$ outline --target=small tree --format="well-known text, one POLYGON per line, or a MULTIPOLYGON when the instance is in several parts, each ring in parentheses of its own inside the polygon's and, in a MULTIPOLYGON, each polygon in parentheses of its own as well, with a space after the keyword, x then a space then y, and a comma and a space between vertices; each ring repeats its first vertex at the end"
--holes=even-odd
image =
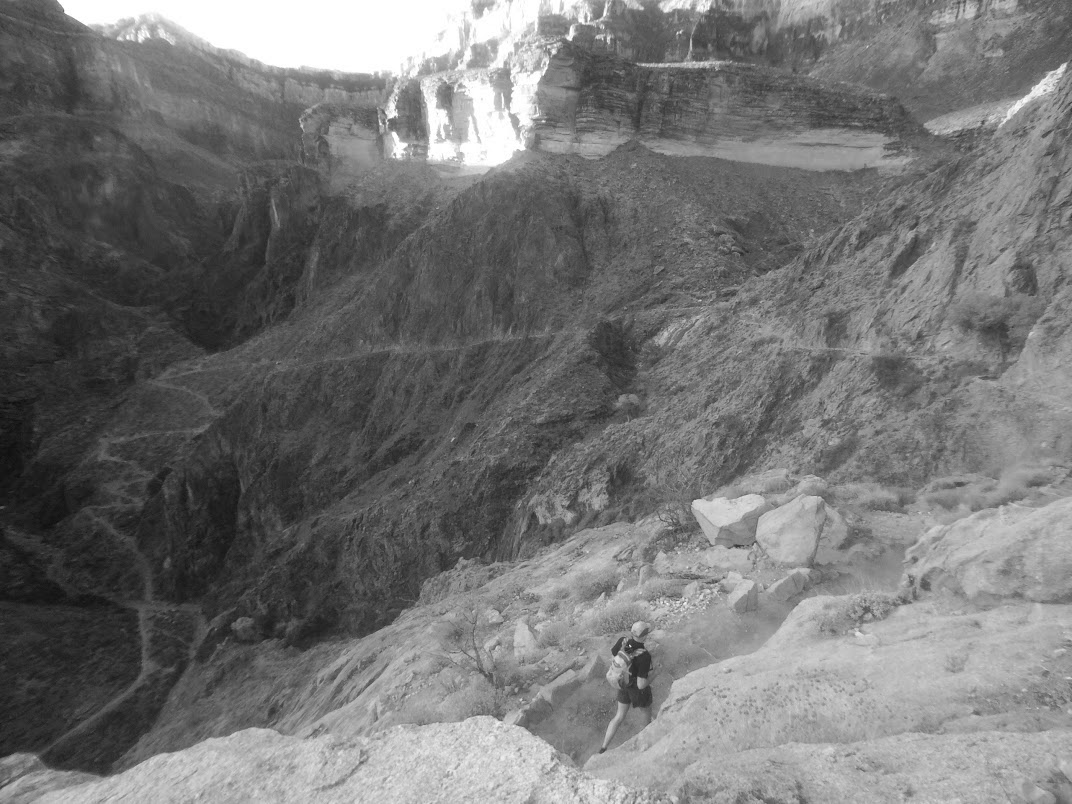
POLYGON ((470 599, 456 612, 451 631, 447 634, 441 647, 440 655, 448 662, 464 670, 478 673, 490 682, 495 683, 495 661, 483 647, 483 643, 487 636, 486 624, 482 619, 478 603, 475 599, 470 599))

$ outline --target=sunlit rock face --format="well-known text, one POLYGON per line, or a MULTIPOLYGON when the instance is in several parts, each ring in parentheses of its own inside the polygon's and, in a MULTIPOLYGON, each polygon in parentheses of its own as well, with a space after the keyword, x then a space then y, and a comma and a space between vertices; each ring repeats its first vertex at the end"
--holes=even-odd
MULTIPOLYGON (((598 157, 631 138, 667 154, 706 155, 778 165, 842 170, 901 162, 904 114, 891 100, 805 80, 805 73, 826 80, 854 82, 896 96, 922 121, 937 112, 1020 95, 1035 82, 1039 65, 1052 69, 1067 57, 1062 43, 1072 34, 1072 7, 1059 0, 889 0, 881 3, 850 0, 608 0, 478 0, 452 16, 435 41, 415 49, 379 120, 380 149, 386 158, 448 163, 479 169, 498 164, 521 147, 598 157)), ((353 114, 346 112, 320 131, 329 147, 333 175, 367 170, 372 128, 353 129, 353 114), (357 140, 346 144, 333 131, 357 140)))
POLYGON ((528 37, 582 36, 608 52, 641 63, 719 60, 749 61, 861 83, 898 96, 914 112, 923 116, 1022 94, 1036 81, 1038 68, 1052 69, 1067 60, 1066 44, 1072 34, 1072 6, 1063 0, 776 0, 520 0, 480 0, 451 17, 434 41, 414 47, 406 74, 427 74, 458 69, 508 65, 528 37))
POLYGON ((817 169, 850 169, 903 162, 904 139, 919 132, 895 100, 846 85, 826 85, 806 77, 755 65, 728 63, 637 65, 594 45, 556 40, 548 44, 534 44, 519 53, 513 69, 452 71, 425 76, 397 87, 387 112, 388 145, 384 154, 391 158, 427 157, 429 161, 484 166, 500 163, 521 147, 599 158, 634 138, 656 151, 672 155, 707 155, 742 161, 817 169))

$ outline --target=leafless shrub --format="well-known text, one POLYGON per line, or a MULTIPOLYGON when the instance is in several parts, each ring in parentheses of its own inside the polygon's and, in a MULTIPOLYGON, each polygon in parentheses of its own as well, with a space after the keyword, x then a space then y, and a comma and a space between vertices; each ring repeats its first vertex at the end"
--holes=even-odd
POLYGON ((600 634, 606 634, 624 632, 629 630, 634 622, 644 619, 649 613, 647 607, 635 602, 617 602, 590 613, 586 620, 587 630, 600 634))

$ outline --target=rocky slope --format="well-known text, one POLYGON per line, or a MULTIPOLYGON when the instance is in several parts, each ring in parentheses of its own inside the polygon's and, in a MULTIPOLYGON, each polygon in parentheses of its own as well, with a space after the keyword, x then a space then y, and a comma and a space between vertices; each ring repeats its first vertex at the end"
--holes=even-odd
POLYGON ((270 730, 245 730, 226 739, 207 741, 191 751, 159 757, 122 775, 63 789, 76 778, 57 780, 54 774, 26 767, 0 795, 7 802, 106 802, 129 796, 175 803, 195 799, 230 800, 351 802, 355 800, 414 800, 427 797, 432 790, 437 802, 468 802, 476 799, 502 802, 652 804, 670 801, 666 796, 642 792, 582 774, 544 742, 515 727, 506 726, 491 718, 476 718, 455 726, 438 725, 398 730, 375 738, 341 741, 328 737, 306 740, 283 737, 270 730))
MULTIPOLYGON (((808 586, 786 595, 779 580, 801 571, 742 555, 745 579, 718 566, 725 549, 673 538, 658 521, 584 531, 536 560, 513 566, 466 564, 426 585, 419 605, 378 634, 298 652, 271 641, 251 646, 226 639, 203 665, 185 677, 156 728, 130 760, 158 755, 104 781, 50 771, 23 756, 0 764, 0 801, 21 802, 54 790, 49 801, 98 801, 124 794, 139 797, 206 795, 268 795, 272 800, 361 789, 398 801, 433 789, 446 800, 860 801, 947 800, 968 794, 979 802, 1069 801, 1072 705, 1067 679, 1072 630, 1068 604, 1024 602, 1014 584, 974 602, 918 573, 913 595, 885 593, 892 576, 871 576, 871 586, 851 592, 878 554, 916 536, 920 516, 851 513, 857 540, 820 569, 808 570, 808 586), (656 658, 656 722, 639 732, 628 728, 607 754, 592 756, 611 712, 601 656, 616 632, 635 616, 650 618, 658 627, 646 641, 656 658), (482 716, 515 699, 526 703, 506 716, 580 759, 603 786, 572 768, 569 759, 520 729, 482 716), (497 680, 483 679, 463 632, 469 610, 497 680), (749 607, 737 607, 737 591, 755 584, 765 589, 749 607), (287 757, 284 776, 273 777, 281 753, 287 757), (281 731, 247 730, 254 719, 281 731), (414 728, 429 719, 463 721, 414 728), (231 735, 175 750, 214 734, 231 735)), ((1044 552, 1063 568, 1069 557, 1052 543, 1067 541, 1069 499, 1047 505, 1044 499, 980 514, 934 533, 911 549, 916 562, 1004 577, 1026 557, 1044 552), (1004 520, 1011 539, 995 539, 966 563, 951 554, 985 533, 994 517, 1004 520)), ((766 497, 773 502, 792 500, 802 487, 834 499, 851 490, 829 489, 816 477, 766 497)), ((1066 597, 1067 571, 1038 581, 1048 600, 1066 597)), ((785 488, 786 475, 745 479, 752 488, 785 488)))
MULTIPOLYGON (((9 631, 7 709, 48 708, 44 727, 4 733, 4 750, 29 747, 66 766, 106 770, 152 724, 173 683, 231 632, 307 649, 328 634, 366 634, 393 621, 419 598, 422 582, 465 558, 513 561, 590 525, 635 519, 665 503, 695 497, 755 467, 919 486, 938 475, 972 471, 997 477, 1017 463, 1069 461, 1067 243, 1072 75, 1020 111, 993 139, 956 158, 939 142, 897 179, 658 153, 630 141, 597 160, 528 151, 479 179, 419 164, 383 164, 344 180, 283 157, 345 140, 330 109, 296 126, 303 105, 286 100, 286 76, 235 61, 201 47, 105 40, 42 4, 6 3, 0 21, 3 96, 0 214, 4 270, 3 543, 16 582, 8 602, 32 625, 9 631), (84 700, 35 687, 34 633, 66 634, 69 626, 18 606, 55 604, 101 612, 92 646, 122 643, 116 668, 95 659, 84 700), (186 117, 204 92, 205 115, 186 117)), ((728 76, 749 76, 804 119, 842 91, 747 66, 673 73, 560 42, 552 52, 613 67, 613 81, 578 91, 578 110, 605 118, 596 136, 640 111, 633 133, 659 128, 616 83, 620 72, 686 93, 677 140, 704 141, 702 98, 728 76)), ((852 114, 911 127, 890 102, 844 89, 852 114)), ((548 141, 587 147, 583 136, 548 119, 548 141)), ((739 126, 764 115, 764 95, 740 111, 739 126)), ((371 132, 372 119, 349 109, 351 125, 371 132)), ((57 656, 54 662, 75 676, 79 657, 57 656)), ((368 137, 354 157, 376 162, 368 137)), ((365 646, 346 665, 369 661, 365 646)))

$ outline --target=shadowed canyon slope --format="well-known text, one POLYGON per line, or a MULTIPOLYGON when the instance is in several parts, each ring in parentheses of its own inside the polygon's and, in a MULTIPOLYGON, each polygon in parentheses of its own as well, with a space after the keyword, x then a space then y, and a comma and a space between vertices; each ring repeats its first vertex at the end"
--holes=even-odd
MULTIPOLYGON (((468 558, 516 561, 585 527, 636 519, 677 493, 712 489, 750 470, 786 465, 795 473, 914 486, 956 472, 992 474, 1018 461, 1072 459, 1069 356, 1072 74, 971 148, 928 136, 894 99, 824 79, 853 78, 884 89, 913 85, 943 113, 1000 97, 949 79, 977 71, 981 51, 949 43, 1004 30, 995 93, 1023 93, 1053 67, 1068 9, 1047 3, 895 3, 846 17, 846 2, 679 8, 589 3, 587 12, 548 9, 507 29, 512 66, 441 54, 403 79, 282 71, 224 53, 156 18, 94 33, 49 4, 7 0, 0 8, 0 247, 5 295, 0 297, 4 611, 13 679, 3 705, 28 727, 4 732, 3 750, 34 750, 61 766, 106 771, 148 729, 186 669, 230 648, 231 624, 249 618, 254 637, 307 648, 328 635, 372 633, 418 601, 422 582, 468 558), (673 51, 665 35, 672 18, 687 26, 693 55, 738 59, 734 64, 666 67, 673 51), (41 648, 36 633, 63 640, 92 611, 91 659, 41 648), (918 73, 905 72, 903 37, 923 29, 934 41, 918 73), (478 176, 459 169, 468 152, 500 146, 508 161, 478 176), (55 674, 47 690, 30 682, 44 664, 55 674), (85 699, 63 692, 85 671, 85 699), (900 172, 832 170, 881 163, 900 172), (804 171, 786 146, 813 155, 804 171), (531 58, 530 86, 514 67, 531 58), (945 94, 931 92, 940 65, 945 94), (513 122, 511 108, 537 112, 513 122)), ((228 727, 280 725, 279 711, 228 727)))

